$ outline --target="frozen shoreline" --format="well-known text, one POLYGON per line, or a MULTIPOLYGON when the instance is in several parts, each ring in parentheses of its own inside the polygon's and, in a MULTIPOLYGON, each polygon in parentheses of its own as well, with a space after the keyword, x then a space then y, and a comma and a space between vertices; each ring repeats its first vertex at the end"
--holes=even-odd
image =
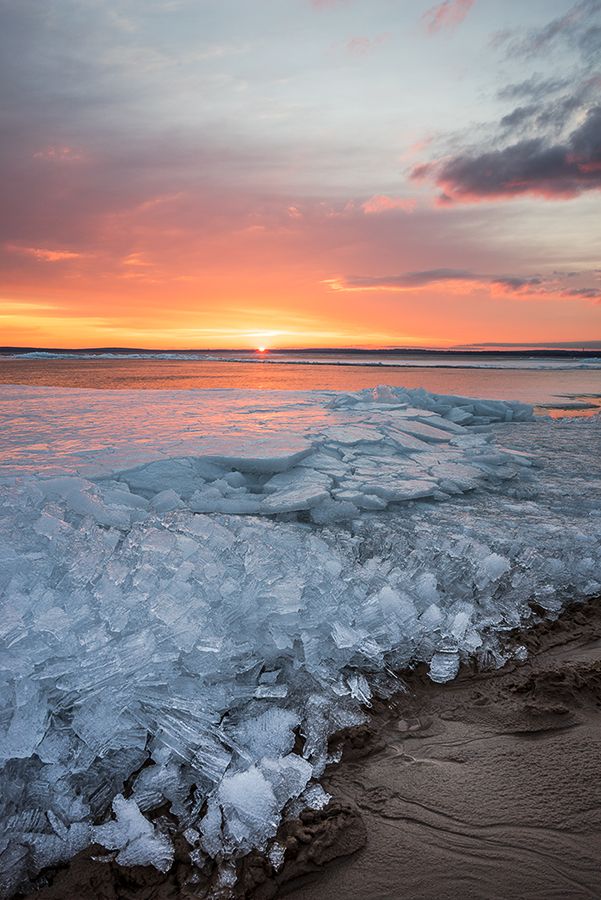
POLYGON ((507 658, 498 637, 531 617, 530 600, 554 616, 568 600, 600 591, 601 536, 598 421, 552 423, 520 404, 445 397, 404 390, 271 397, 247 392, 155 392, 152 407, 139 409, 140 392, 113 392, 108 405, 98 391, 55 391, 21 387, 4 403, 3 416, 13 415, 12 443, 4 447, 2 573, 6 619, 2 668, 8 728, 0 745, 12 786, 6 811, 3 875, 6 893, 41 868, 67 859, 96 840, 126 865, 149 863, 166 870, 174 854, 169 829, 151 826, 140 814, 168 801, 197 863, 270 847, 283 806, 293 814, 309 797, 329 760, 327 746, 330 733, 363 721, 362 706, 396 691, 392 671, 425 660, 436 682, 454 677, 461 660, 474 655, 497 666, 507 658), (116 821, 94 826, 116 797, 116 821), (119 800, 124 782, 132 784, 131 798, 119 800))
MULTIPOLYGON (((537 900, 568 896, 594 896, 598 885, 598 854, 601 826, 593 811, 601 799, 601 727, 599 671, 601 664, 601 597, 567 608, 555 622, 540 622, 512 638, 528 645, 528 661, 485 672, 466 666, 456 681, 444 686, 429 683, 423 668, 404 673, 406 692, 376 706, 367 725, 339 734, 338 744, 344 747, 341 764, 330 767, 323 782, 333 798, 323 811, 306 811, 300 819, 287 822, 277 835, 285 850, 283 866, 255 853, 239 862, 235 900, 265 900, 286 895, 295 900, 318 900, 329 892, 339 900, 383 900, 395 895, 401 883, 408 894, 428 900, 452 900, 457 896, 479 900, 484 895, 494 900, 524 895, 537 900), (552 860, 546 851, 550 839, 552 860)), ((49 884, 23 900, 99 900, 123 900, 127 896, 160 900, 224 897, 210 868, 188 886, 195 873, 188 860, 185 842, 179 843, 174 869, 163 875, 151 867, 126 869, 114 863, 93 860, 100 847, 83 852, 69 864, 49 873, 49 884)))

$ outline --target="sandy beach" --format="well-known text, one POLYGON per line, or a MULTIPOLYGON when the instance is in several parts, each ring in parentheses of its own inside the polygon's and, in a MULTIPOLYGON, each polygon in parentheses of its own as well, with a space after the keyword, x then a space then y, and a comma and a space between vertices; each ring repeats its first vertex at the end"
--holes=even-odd
POLYGON ((239 867, 239 879, 231 894, 216 887, 210 872, 192 884, 184 846, 179 847, 174 869, 164 876, 149 868, 124 869, 113 863, 93 862, 94 848, 80 855, 68 866, 46 874, 49 884, 26 900, 189 900, 201 897, 272 898, 285 896, 300 900, 368 898, 372 900, 406 897, 427 900, 438 898, 538 898, 552 900, 601 897, 599 856, 601 844, 601 600, 569 608, 555 623, 543 622, 518 637, 530 654, 526 661, 483 673, 464 666, 454 683, 433 685, 421 667, 406 675, 407 692, 373 710, 369 725, 339 736, 344 748, 343 760, 322 782, 334 799, 324 811, 304 813, 302 820, 282 826, 279 837, 286 847, 285 864, 279 873, 257 855, 248 856, 239 867))
POLYGON ((436 687, 418 671, 408 679, 409 695, 375 716, 374 730, 363 758, 345 762, 325 782, 333 797, 356 809, 365 823, 367 836, 365 847, 350 859, 335 863, 317 880, 292 891, 293 900, 316 900, 327 895, 342 900, 361 897, 379 900, 396 897, 429 898, 589 898, 601 896, 600 864, 601 838, 601 604, 598 600, 566 612, 556 623, 540 625, 524 637, 531 654, 527 662, 484 674, 463 669, 456 682, 436 687))

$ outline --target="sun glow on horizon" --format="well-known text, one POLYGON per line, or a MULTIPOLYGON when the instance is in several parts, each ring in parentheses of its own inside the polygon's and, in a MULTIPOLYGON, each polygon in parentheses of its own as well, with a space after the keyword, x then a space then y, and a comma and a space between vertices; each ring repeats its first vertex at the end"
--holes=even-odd
POLYGON ((301 348, 441 347, 472 343, 577 342, 601 337, 601 296, 597 225, 601 182, 598 171, 596 65, 588 43, 601 22, 599 2, 484 3, 480 0, 424 0, 423 4, 329 0, 230 0, 225 4, 183 0, 52 3, 52 15, 31 18, 31 2, 1 5, 0 54, 6 58, 2 206, 0 210, 0 344, 13 347, 239 350, 258 359, 301 348), (76 90, 82 107, 64 102, 72 93, 71 48, 92 46, 76 90), (558 134, 557 110, 565 100, 565 133, 558 134), (492 40, 505 29, 515 35, 516 43, 492 40), (127 21, 110 12, 127 7, 127 21), (403 110, 401 128, 390 109, 403 110), (483 129, 472 135, 475 114, 483 129), (491 150, 501 155, 490 170, 491 150), (558 158, 550 171, 548 153, 558 158), (453 82, 450 95, 439 87, 453 82))

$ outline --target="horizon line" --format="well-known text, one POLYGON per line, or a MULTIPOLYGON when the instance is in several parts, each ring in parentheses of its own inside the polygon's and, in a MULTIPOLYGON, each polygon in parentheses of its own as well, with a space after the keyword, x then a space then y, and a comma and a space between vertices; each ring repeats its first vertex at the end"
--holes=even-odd
POLYGON ((10 345, 0 346, 0 353, 50 352, 55 353, 139 353, 143 354, 156 353, 248 353, 252 354, 305 353, 371 353, 375 352, 388 353, 441 353, 446 354, 467 353, 540 352, 548 351, 581 353, 590 352, 601 352, 601 340, 553 342, 486 342, 466 344, 457 344, 445 347, 389 345, 368 346, 364 345, 277 347, 189 347, 185 348, 171 347, 108 346, 69 347, 18 345, 10 345))

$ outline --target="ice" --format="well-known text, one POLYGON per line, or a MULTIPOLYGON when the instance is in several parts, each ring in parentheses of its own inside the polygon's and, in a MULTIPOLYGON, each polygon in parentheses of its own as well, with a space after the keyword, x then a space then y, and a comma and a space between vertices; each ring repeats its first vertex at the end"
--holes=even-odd
POLYGON ((320 482, 314 483, 308 482, 303 485, 280 490, 265 497, 262 501, 260 511, 269 514, 289 512, 310 509, 331 496, 328 491, 320 482))
POLYGON ((171 511, 175 509, 181 508, 185 505, 177 492, 171 488, 169 488, 154 495, 150 504, 151 508, 158 513, 162 513, 171 511))
POLYGON ((285 859, 285 847, 278 842, 274 842, 271 846, 268 852, 268 857, 275 871, 278 872, 283 866, 285 859))
POLYGON ((233 733, 237 744, 243 747, 245 758, 255 762, 266 756, 284 756, 292 750, 294 745, 294 729, 300 725, 300 716, 292 711, 275 707, 271 707, 255 717, 247 717, 233 733))
MULTIPOLYGON (((51 474, 38 483, 49 499, 61 498, 74 514, 90 517, 100 525, 125 530, 144 517, 148 506, 159 515, 184 507, 196 513, 281 516, 307 511, 315 524, 323 525, 350 520, 362 510, 375 510, 422 497, 439 498, 472 490, 486 477, 512 478, 516 468, 528 460, 490 449, 488 435, 477 438, 455 420, 459 414, 464 424, 531 418, 531 410, 521 404, 445 397, 396 388, 380 388, 348 395, 314 394, 312 407, 306 397, 288 393, 279 412, 268 406, 252 411, 239 392, 210 391, 214 403, 198 406, 199 391, 153 392, 153 421, 142 435, 128 392, 64 392, 55 394, 53 403, 72 403, 83 393, 87 406, 64 437, 66 411, 60 429, 46 430, 38 408, 45 389, 21 389, 33 412, 31 439, 26 416, 18 418, 20 432, 10 457, 0 455, 0 472, 10 464, 13 472, 51 474), (100 417, 105 430, 101 435, 94 413, 100 417), (103 396, 106 405, 97 409, 97 395, 103 396), (46 443, 40 444, 39 431, 44 432, 46 443), (137 454, 141 465, 131 465, 137 454), (88 448, 93 434, 94 451, 88 448), (265 429, 273 420, 278 426, 265 429), (35 426, 36 444, 31 445, 35 426)), ((281 398, 282 392, 270 392, 270 401, 281 398)))
POLYGON ((234 848, 247 850, 265 843, 276 832, 279 819, 279 809, 273 787, 260 769, 253 765, 244 771, 224 777, 215 796, 209 803, 208 811, 200 824, 203 846, 212 855, 234 848))
POLYGON ((376 496, 385 501, 402 501, 432 496, 437 493, 438 482, 431 478, 413 479, 391 479, 381 478, 383 479, 364 482, 360 485, 361 491, 368 495, 376 496))
POLYGON ((318 783, 309 787, 303 794, 301 798, 304 806, 314 810, 320 810, 326 807, 331 799, 331 795, 326 792, 318 783))
POLYGON ((260 764, 261 770, 271 785, 280 808, 284 806, 289 800, 297 798, 306 786, 312 775, 313 770, 311 764, 295 754, 291 753, 280 759, 263 758, 260 764))
POLYGON ((333 757, 327 742, 340 730, 361 723, 370 704, 400 688, 397 671, 425 662, 434 681, 447 682, 470 656, 500 664, 509 656, 502 636, 532 617, 531 603, 555 616, 567 601, 601 593, 601 420, 536 420, 527 406, 387 388, 348 394, 284 392, 91 392, 7 388, 0 405, 0 595, 0 870, 4 894, 29 886, 40 869, 66 860, 96 840, 121 863, 169 868, 174 849, 155 812, 168 804, 172 826, 186 835, 193 863, 214 855, 226 869, 237 856, 255 847, 270 853, 281 818, 328 801, 317 780, 333 757))
POLYGON ((31 756, 41 742, 46 732, 48 715, 48 706, 36 684, 29 681, 19 680, 14 685, 14 695, 11 699, 12 703, 12 713, 0 749, 0 761, 5 762, 12 759, 25 759, 31 756))
POLYGON ((326 442, 344 446, 358 444, 362 442, 373 443, 379 443, 384 439, 384 435, 376 429, 366 426, 348 425, 350 426, 334 426, 323 431, 323 436, 326 442))
POLYGON ((114 798, 112 806, 115 819, 93 829, 93 840, 109 850, 117 850, 116 861, 123 866, 146 866, 151 865, 162 872, 168 871, 173 861, 174 851, 171 841, 167 836, 160 833, 141 813, 134 799, 126 800, 121 793, 114 798))
POLYGON ((479 577, 480 582, 485 583, 488 581, 495 581, 499 579, 510 570, 511 566, 510 561, 496 553, 492 553, 481 559, 479 577))
POLYGON ((440 650, 434 654, 430 662, 429 676, 433 682, 442 683, 452 680, 457 675, 460 665, 460 656, 457 651, 449 650, 440 650))
POLYGON ((468 425, 472 417, 472 413, 458 407, 452 407, 447 414, 449 420, 459 425, 468 425))

